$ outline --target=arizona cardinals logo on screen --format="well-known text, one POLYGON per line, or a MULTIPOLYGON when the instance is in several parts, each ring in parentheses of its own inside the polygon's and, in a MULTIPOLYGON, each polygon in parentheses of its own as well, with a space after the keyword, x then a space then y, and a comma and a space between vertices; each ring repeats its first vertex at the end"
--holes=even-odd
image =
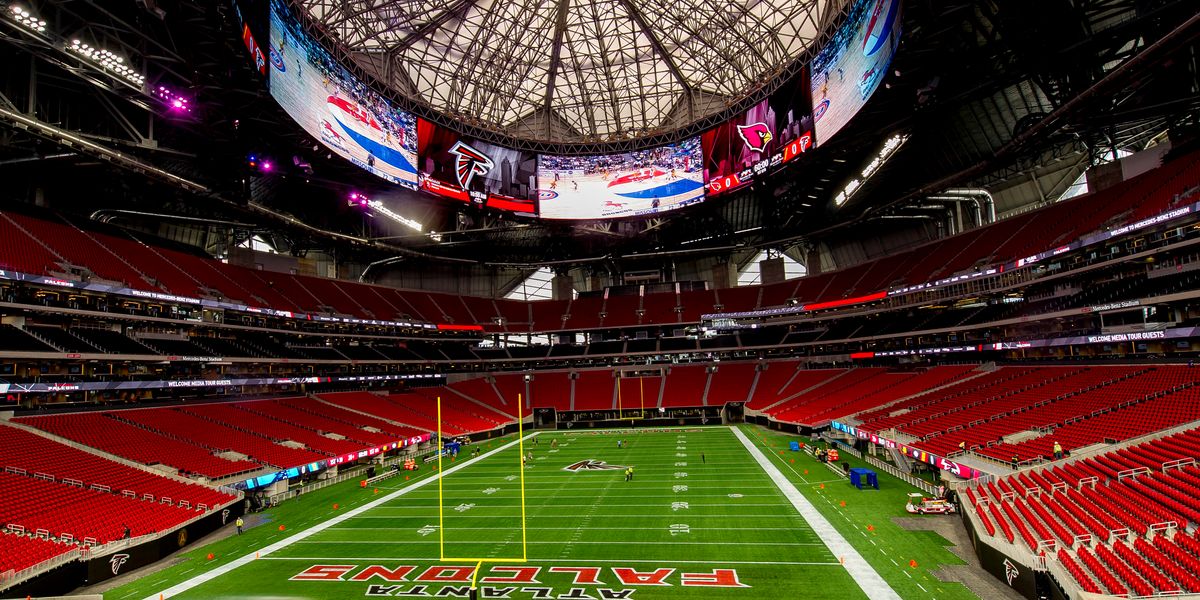
POLYGON ((124 553, 114 554, 110 559, 111 571, 113 575, 117 575, 122 565, 129 559, 129 555, 124 553))
POLYGON ((464 190, 469 189, 470 183, 475 175, 485 176, 494 166, 493 161, 485 154, 461 141, 457 141, 448 151, 456 156, 455 170, 458 181, 464 190))
POLYGON ((1005 568, 1005 576, 1008 584, 1012 587, 1013 581, 1019 576, 1019 572, 1015 565, 1010 560, 1006 558, 1003 563, 1005 568))
POLYGON ((737 131, 748 149, 757 152, 763 152, 767 144, 774 138, 766 124, 761 122, 756 122, 748 125, 737 125, 737 131))
POLYGON ((575 472, 590 470, 625 470, 628 466, 610 465, 604 461, 592 460, 583 460, 564 467, 564 470, 575 472))

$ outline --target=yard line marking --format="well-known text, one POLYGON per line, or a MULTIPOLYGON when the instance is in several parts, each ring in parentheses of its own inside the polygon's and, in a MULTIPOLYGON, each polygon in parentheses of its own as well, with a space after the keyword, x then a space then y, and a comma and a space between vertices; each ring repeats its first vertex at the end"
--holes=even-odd
MULTIPOLYGON (((629 494, 634 498, 639 499, 666 498, 674 498, 674 494, 668 493, 648 493, 644 494, 629 494)), ((731 498, 730 493, 689 493, 688 498, 731 498)), ((779 498, 779 493, 744 493, 732 498, 779 498)), ((492 499, 501 498, 508 498, 505 493, 511 494, 519 493, 515 490, 502 490, 490 492, 483 490, 484 494, 492 499)), ((595 498, 595 494, 588 494, 588 496, 552 496, 548 494, 539 498, 553 499, 558 498, 595 498)), ((525 506, 549 506, 552 504, 542 503, 533 503, 527 502, 525 506)), ((564 506, 564 504, 553 503, 553 506, 564 506)), ((530 494, 526 494, 527 499, 530 494)))
MULTIPOLYGON (((625 559, 567 559, 539 558, 528 560, 532 564, 549 563, 609 563, 620 564, 629 563, 727 565, 799 566, 839 566, 840 562, 796 562, 774 561, 727 561, 721 560, 711 561, 689 560, 647 560, 625 559)), ((438 562, 438 558, 422 557, 335 557, 290 557, 270 556, 261 560, 290 561, 359 561, 375 563, 379 561, 398 562, 438 562)))
POLYGON ((298 532, 274 543, 161 591, 149 595, 144 600, 159 600, 160 596, 164 598, 169 598, 185 592, 225 574, 239 567, 296 543, 324 530, 356 516, 435 481, 445 475, 462 469, 477 461, 517 445, 523 440, 537 436, 536 432, 517 439, 495 449, 441 471, 432 477, 417 480, 411 485, 359 506, 303 531, 298 532))
MULTIPOLYGON (((793 527, 779 527, 775 528, 757 527, 747 527, 743 528, 731 527, 692 527, 691 531, 776 531, 799 532, 793 527)), ((328 530, 349 531, 411 531, 411 527, 332 527, 328 530)), ((588 526, 586 530, 638 531, 643 531, 647 527, 596 527, 588 526)), ((578 527, 528 527, 529 530, 552 531, 576 531, 578 527)), ((496 527, 447 527, 444 531, 457 531, 478 530, 493 531, 496 527)))
POLYGON ((729 429, 804 518, 816 534, 823 540, 834 555, 843 557, 846 569, 858 585, 871 600, 899 600, 899 596, 815 507, 783 474, 739 428, 734 427, 729 429))
MULTIPOLYGON (((736 504, 696 504, 692 506, 726 508, 730 506, 764 506, 783 507, 792 506, 787 503, 738 503, 736 504)), ((589 504, 575 504, 542 503, 538 504, 526 504, 531 507, 566 508, 588 508, 595 505, 589 504)), ((380 506, 379 509, 396 509, 410 512, 414 509, 437 509, 438 505, 406 505, 402 506, 380 506)), ((497 504, 476 502, 474 508, 486 509, 520 508, 520 504, 497 504)), ((604 503, 601 507, 662 507, 662 503, 648 504, 618 504, 604 503)), ((663 498, 676 496, 659 496, 663 498)))
MULTIPOLYGON (((706 518, 731 516, 741 518, 765 519, 770 518, 790 519, 803 522, 803 517, 797 513, 787 514, 739 514, 733 515, 722 514, 716 515, 697 515, 706 518)), ((401 519, 429 520, 430 515, 414 515, 385 516, 375 515, 356 516, 355 519, 387 519, 393 521, 401 519)), ((463 514, 454 516, 455 519, 463 519, 474 518, 494 520, 505 518, 515 519, 520 517, 513 515, 472 515, 463 514)), ((620 517, 625 518, 649 518, 660 519, 670 515, 648 515, 644 513, 630 514, 602 515, 606 518, 620 517)), ((551 519, 579 519, 579 515, 539 515, 538 520, 551 519)), ((436 517, 436 513, 432 516, 436 517)))
MULTIPOLYGON (((668 541, 580 541, 576 540, 570 543, 590 545, 694 545, 709 546, 718 545, 781 546, 796 546, 801 547, 816 546, 821 547, 826 544, 819 542, 772 542, 752 541, 741 542, 737 541, 704 542, 668 541)), ((299 540, 294 543, 301 544, 352 544, 383 545, 398 544, 403 545, 426 544, 437 544, 437 540, 299 540)), ((453 544, 502 544, 506 542, 492 540, 454 540, 453 544)), ((529 545, 538 544, 560 546, 566 542, 560 540, 549 541, 527 541, 529 545)))

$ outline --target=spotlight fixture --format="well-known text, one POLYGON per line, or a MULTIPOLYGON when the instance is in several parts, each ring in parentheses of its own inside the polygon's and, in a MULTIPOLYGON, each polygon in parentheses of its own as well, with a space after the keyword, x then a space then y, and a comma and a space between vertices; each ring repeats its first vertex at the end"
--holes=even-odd
POLYGON ((909 134, 895 134, 887 140, 868 164, 862 168, 858 177, 852 178, 834 198, 834 205, 841 208, 861 187, 868 179, 876 173, 909 138, 909 134))
POLYGON ((349 196, 348 204, 352 206, 356 205, 368 208, 396 222, 427 236, 434 242, 442 242, 442 236, 434 231, 425 232, 422 225, 415 220, 398 214, 377 200, 372 200, 363 194, 356 192, 352 192, 349 196))
POLYGON ((154 91, 154 95, 160 99, 168 109, 174 112, 190 113, 192 106, 189 99, 175 92, 166 86, 161 85, 154 91))
POLYGON ((141 87, 144 83, 145 77, 129 66, 124 58, 106 49, 96 48, 78 39, 73 39, 66 49, 77 54, 101 69, 136 86, 141 87))
POLYGON ((11 5, 9 15, 11 20, 27 30, 38 33, 45 33, 46 22, 36 17, 23 7, 19 5, 11 5))

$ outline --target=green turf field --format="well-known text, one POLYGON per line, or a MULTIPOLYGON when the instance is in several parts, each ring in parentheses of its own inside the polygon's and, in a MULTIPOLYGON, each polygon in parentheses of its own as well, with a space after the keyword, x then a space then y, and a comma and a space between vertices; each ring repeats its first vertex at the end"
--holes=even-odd
POLYGON ((409 482, 397 477, 380 483, 378 492, 337 485, 272 510, 270 523, 196 551, 174 566, 105 594, 111 600, 169 597, 186 598, 269 598, 466 597, 477 559, 487 559, 478 574, 481 598, 868 598, 848 569, 855 560, 835 554, 784 493, 799 491, 848 542, 886 583, 872 597, 973 598, 964 587, 937 581, 927 572, 940 564, 959 564, 937 535, 901 530, 888 519, 903 514, 904 487, 881 474, 886 492, 860 492, 804 453, 780 452, 791 439, 745 425, 740 429, 785 478, 783 491, 728 427, 652 431, 539 433, 536 446, 527 438, 524 449, 535 457, 524 470, 526 528, 521 528, 521 468, 518 447, 495 440, 482 458, 469 460, 473 447, 443 466, 441 528, 439 524, 439 483, 429 467, 409 482), (634 466, 633 481, 625 481, 626 466, 634 466), (275 524, 288 522, 292 529, 280 533, 275 524))

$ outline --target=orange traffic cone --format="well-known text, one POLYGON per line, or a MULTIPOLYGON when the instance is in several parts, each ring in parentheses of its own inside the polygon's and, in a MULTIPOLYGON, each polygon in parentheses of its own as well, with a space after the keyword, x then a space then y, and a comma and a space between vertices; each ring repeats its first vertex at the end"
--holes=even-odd
POLYGON ((285 526, 283 525, 279 525, 278 529, 279 531, 283 531, 285 530, 285 526))
POLYGON ((215 557, 216 556, 212 553, 208 553, 206 557, 209 561, 213 560, 215 557))
POLYGON ((918 565, 917 561, 914 560, 910 560, 909 565, 912 568, 916 568, 918 565))
POLYGON ((873 531, 875 530, 874 526, 869 524, 868 526, 867 524, 867 530, 869 531, 873 531))

